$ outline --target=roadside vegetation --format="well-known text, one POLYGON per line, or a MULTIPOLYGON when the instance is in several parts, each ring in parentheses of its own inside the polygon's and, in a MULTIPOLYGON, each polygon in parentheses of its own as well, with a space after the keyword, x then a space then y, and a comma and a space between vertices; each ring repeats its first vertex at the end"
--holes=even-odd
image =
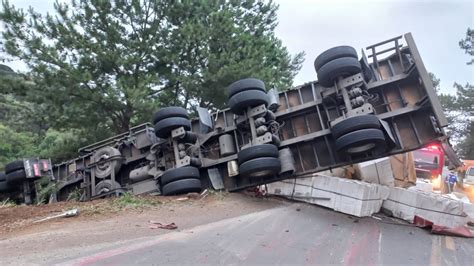
POLYGON ((21 60, 28 68, 19 73, 4 65, 0 66, 0 136, 4 141, 0 145, 0 171, 6 162, 18 158, 32 156, 50 157, 56 162, 74 157, 78 147, 126 131, 132 126, 149 121, 152 112, 162 106, 174 105, 193 110, 198 106, 214 109, 224 108, 225 88, 235 80, 250 76, 264 80, 269 87, 284 89, 290 86, 303 61, 304 53, 292 55, 275 35, 277 5, 271 1, 263 2, 252 0, 230 1, 103 1, 85 0, 55 3, 53 12, 49 14, 40 14, 34 10, 22 10, 3 0, 0 17, 3 27, 0 59, 8 64, 8 60, 21 60))
MULTIPOLYGON (((2 0, 0 19, 2 26, 0 48, 0 112, 0 172, 6 163, 19 158, 38 156, 52 159, 55 163, 75 157, 78 148, 113 135, 150 120, 149 114, 160 107, 169 105, 182 106, 192 111, 198 106, 219 109, 224 107, 225 87, 237 79, 251 76, 263 80, 267 86, 282 89, 289 88, 304 59, 304 52, 292 55, 275 34, 278 5, 270 1, 243 0, 235 1, 103 1, 85 0, 54 3, 54 11, 49 14, 41 14, 33 9, 25 10, 17 8, 6 0, 2 0), (15 73, 8 65, 11 60, 20 61, 27 67, 15 73)), ((473 86, 455 84, 456 94, 440 94, 441 101, 452 123, 449 129, 459 154, 466 158, 474 158, 473 86)), ((468 29, 465 36, 458 44, 466 53, 472 66, 474 53, 474 30, 468 29)))
MULTIPOLYGON (((437 92, 447 118, 449 124, 447 130, 448 135, 451 136, 451 140, 455 147, 459 156, 464 159, 474 159, 474 85, 468 83, 464 85, 455 82, 453 85, 455 92, 454 94, 448 94, 440 93, 440 81, 432 72, 430 75, 434 86, 437 92)), ((459 41, 459 47, 469 56, 469 61, 465 63, 474 67, 474 30, 469 28, 468 27, 465 38, 459 41)))
POLYGON ((0 208, 11 207, 16 206, 16 203, 13 201, 9 199, 5 199, 5 200, 0 201, 0 208))

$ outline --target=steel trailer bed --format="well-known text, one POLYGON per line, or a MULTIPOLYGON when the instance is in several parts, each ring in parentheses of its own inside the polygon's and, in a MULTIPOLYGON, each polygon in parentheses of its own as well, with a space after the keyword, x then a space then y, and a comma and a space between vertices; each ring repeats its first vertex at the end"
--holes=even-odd
MULTIPOLYGON (((294 173, 260 177, 229 176, 231 164, 237 159, 237 153, 245 146, 271 142, 256 135, 254 126, 242 127, 242 123, 253 125, 253 114, 264 111, 265 106, 250 109, 242 116, 237 116, 229 109, 222 110, 209 115, 213 122, 208 131, 203 131, 204 117, 192 119, 192 131, 198 136, 193 151, 199 160, 201 178, 206 185, 215 186, 216 180, 221 180, 224 188, 233 191, 342 166, 350 164, 414 150, 434 141, 446 143, 448 139, 443 130, 447 122, 429 76, 411 34, 409 33, 367 47, 362 53, 361 62, 365 62, 373 75, 372 80, 366 81, 362 73, 339 79, 332 87, 322 87, 318 81, 310 82, 277 94, 279 108, 274 112, 278 123, 279 150, 289 148, 294 161, 294 173), (335 122, 345 119, 352 111, 352 116, 367 112, 375 114, 381 121, 387 140, 387 148, 382 152, 366 152, 354 154, 342 154, 336 150, 334 137, 330 131, 335 122), (358 108, 352 108, 346 104, 344 110, 344 90, 355 84, 359 84, 372 95, 372 104, 358 108), (221 156, 219 138, 224 135, 230 135, 236 152, 226 156, 221 156)), ((125 142, 139 150, 141 155, 131 157, 121 152, 124 159, 130 167, 123 173, 119 172, 121 186, 131 188, 134 182, 128 175, 136 168, 141 167, 150 180, 159 180, 163 171, 178 167, 189 165, 189 161, 184 161, 178 156, 176 138, 162 139, 154 139, 150 134, 153 130, 152 124, 145 124, 121 135, 81 149, 89 154, 54 167, 59 181, 66 179, 77 167, 72 165, 81 165, 82 169, 94 169, 95 165, 91 164, 90 158, 98 148, 108 145, 116 147, 121 145, 125 142), (158 155, 155 148, 167 145, 166 154, 158 155), (160 169, 157 156, 166 157, 166 162, 160 169), (137 135, 142 145, 136 145, 137 135)), ((89 191, 87 198, 95 196, 94 187, 96 183, 93 175, 82 172, 81 177, 74 175, 74 180, 89 191)))

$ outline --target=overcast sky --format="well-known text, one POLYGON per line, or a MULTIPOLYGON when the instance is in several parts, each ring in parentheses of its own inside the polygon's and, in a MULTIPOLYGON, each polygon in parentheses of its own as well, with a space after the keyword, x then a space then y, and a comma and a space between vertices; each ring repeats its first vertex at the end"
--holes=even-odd
POLYGON ((331 47, 339 45, 350 45, 359 50, 368 46, 408 32, 412 33, 420 53, 427 69, 441 79, 443 89, 450 89, 455 81, 464 85, 467 82, 474 83, 474 66, 465 65, 469 58, 459 47, 458 42, 463 38, 468 27, 474 28, 474 1, 445 0, 440 1, 405 0, 381 1, 343 1, 279 0, 280 7, 278 15, 279 23, 277 34, 292 53, 306 51, 306 59, 300 72, 294 81, 296 85, 316 78, 313 63, 318 54, 331 47))
MULTIPOLYGON (((306 59, 300 72, 296 77, 294 83, 296 85, 317 79, 312 63, 318 54, 331 47, 339 45, 350 45, 359 50, 367 46, 408 32, 412 33, 427 69, 441 79, 443 90, 452 92, 452 84, 456 81, 462 84, 469 82, 474 84, 474 66, 465 65, 469 58, 458 46, 458 41, 463 38, 468 27, 474 28, 474 1, 464 0, 442 0, 434 1, 412 0, 313 0, 275 0, 280 6, 278 13, 279 25, 276 33, 292 54, 302 51, 306 51, 306 59)), ((38 12, 52 11, 54 0, 10 0, 15 6, 27 9, 30 5, 38 12)), ((18 71, 22 68, 20 64, 15 64, 11 66, 18 71)))

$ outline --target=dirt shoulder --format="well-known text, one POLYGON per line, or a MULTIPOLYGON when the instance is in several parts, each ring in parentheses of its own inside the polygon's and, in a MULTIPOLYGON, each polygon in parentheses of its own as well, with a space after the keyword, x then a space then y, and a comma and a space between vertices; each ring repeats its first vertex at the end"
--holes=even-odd
POLYGON ((143 206, 136 206, 128 204, 121 205, 113 199, 101 200, 83 203, 68 202, 39 206, 19 206, 0 208, 0 255, 6 264, 44 263, 65 256, 60 250, 71 250, 91 245, 109 244, 142 237, 163 234, 171 231, 164 229, 149 229, 149 220, 157 221, 164 224, 175 223, 179 230, 224 219, 285 205, 289 203, 275 199, 257 198, 242 194, 228 193, 230 194, 210 194, 203 199, 197 199, 179 200, 181 197, 146 197, 145 200, 149 200, 149 205, 143 206), (73 208, 79 208, 81 212, 80 216, 68 218, 60 218, 39 223, 33 223, 37 220, 73 208))

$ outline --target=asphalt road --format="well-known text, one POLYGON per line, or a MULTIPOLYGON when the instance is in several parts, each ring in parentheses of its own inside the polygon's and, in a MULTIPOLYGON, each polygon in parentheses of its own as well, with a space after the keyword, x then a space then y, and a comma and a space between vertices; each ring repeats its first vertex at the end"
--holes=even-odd
POLYGON ((410 264, 423 265, 474 265, 474 240, 470 239, 433 235, 422 229, 385 217, 381 220, 370 218, 356 218, 316 206, 298 203, 287 205, 206 224, 176 232, 126 241, 112 248, 100 249, 87 256, 52 262, 67 265, 156 265, 171 264, 175 265, 196 264, 303 264, 311 265, 321 264, 366 265, 393 264, 404 265, 410 264))

